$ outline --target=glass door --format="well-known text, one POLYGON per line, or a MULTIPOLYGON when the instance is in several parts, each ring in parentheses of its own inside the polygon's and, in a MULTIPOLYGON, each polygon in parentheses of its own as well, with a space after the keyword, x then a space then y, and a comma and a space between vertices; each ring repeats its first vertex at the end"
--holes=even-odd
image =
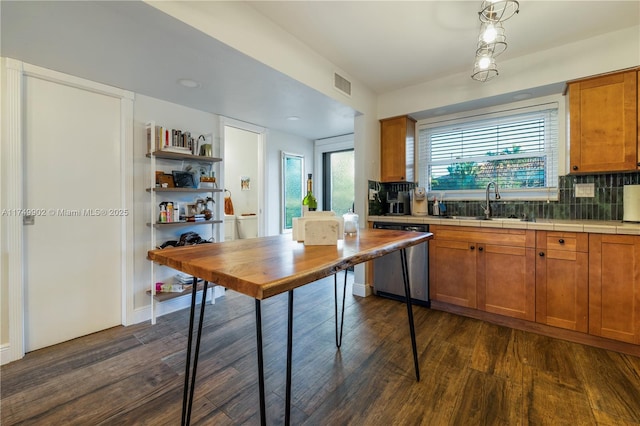
POLYGON ((333 210, 339 217, 354 207, 355 195, 354 170, 355 166, 354 161, 354 149, 326 152, 323 155, 323 210, 333 210))

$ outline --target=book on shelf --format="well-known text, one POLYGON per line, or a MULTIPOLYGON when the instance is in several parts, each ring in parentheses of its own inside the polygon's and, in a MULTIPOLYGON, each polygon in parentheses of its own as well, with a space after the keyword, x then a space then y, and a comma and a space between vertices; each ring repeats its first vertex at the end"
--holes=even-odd
POLYGON ((187 222, 194 222, 201 221, 205 221, 206 219, 204 214, 194 214, 196 215, 186 217, 187 222))
MULTIPOLYGON (((156 125, 154 129, 155 131, 155 139, 153 142, 153 151, 163 151, 195 155, 194 148, 195 144, 190 132, 177 129, 170 129, 162 126, 156 125)), ((152 151, 151 130, 150 126, 147 130, 147 145, 148 153, 152 151)))
POLYGON ((167 146, 162 148, 162 151, 169 152, 179 153, 184 154, 190 154, 192 153, 190 149, 185 147, 173 146, 167 146))

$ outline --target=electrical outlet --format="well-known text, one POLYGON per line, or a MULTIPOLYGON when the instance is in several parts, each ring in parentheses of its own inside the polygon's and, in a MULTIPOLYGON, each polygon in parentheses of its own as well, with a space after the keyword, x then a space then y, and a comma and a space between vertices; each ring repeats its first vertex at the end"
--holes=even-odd
POLYGON ((375 201, 378 193, 379 192, 374 189, 369 189, 369 200, 371 201, 375 201))
POLYGON ((582 197, 593 198, 595 195, 594 183, 585 183, 581 184, 575 184, 575 197, 577 198, 582 197))

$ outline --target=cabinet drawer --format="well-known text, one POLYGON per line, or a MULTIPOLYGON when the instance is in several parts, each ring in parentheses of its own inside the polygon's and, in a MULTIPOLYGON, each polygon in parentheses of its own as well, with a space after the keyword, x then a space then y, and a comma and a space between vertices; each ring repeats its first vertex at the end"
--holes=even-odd
POLYGON ((439 240, 444 240, 470 242, 477 244, 488 244, 509 246, 522 247, 535 247, 535 231, 529 230, 510 229, 482 227, 465 227, 449 225, 431 225, 430 230, 434 235, 434 239, 439 240))
POLYGON ((547 250, 573 252, 588 252, 588 233, 562 232, 549 232, 539 231, 537 234, 537 243, 536 245, 538 249, 547 250))

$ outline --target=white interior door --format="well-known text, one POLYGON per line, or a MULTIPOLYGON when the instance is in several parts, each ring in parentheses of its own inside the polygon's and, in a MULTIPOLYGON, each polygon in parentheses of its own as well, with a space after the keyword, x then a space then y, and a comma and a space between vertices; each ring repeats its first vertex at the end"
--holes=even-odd
POLYGON ((82 89, 27 76, 25 80, 25 157, 25 207, 35 213, 34 225, 24 225, 25 282, 25 350, 30 351, 121 324, 122 225, 124 212, 119 210, 123 204, 122 188, 120 99, 82 89))

